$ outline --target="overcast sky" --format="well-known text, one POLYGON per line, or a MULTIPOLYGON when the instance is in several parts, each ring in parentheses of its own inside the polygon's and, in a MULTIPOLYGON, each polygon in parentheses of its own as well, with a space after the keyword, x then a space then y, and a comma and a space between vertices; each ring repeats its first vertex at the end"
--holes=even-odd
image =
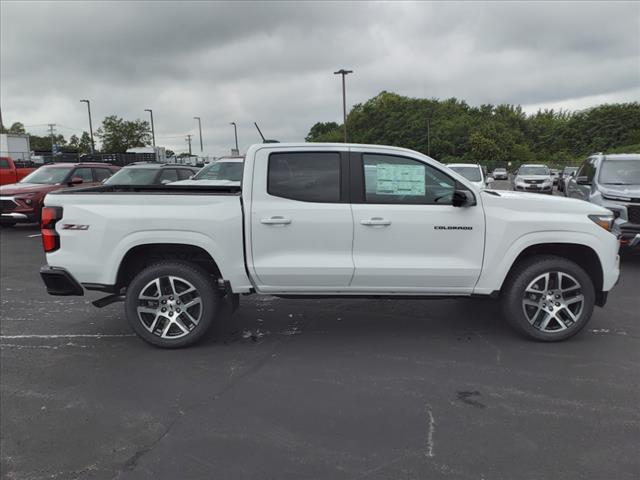
MULTIPOLYGON (((302 141, 315 121, 342 121, 341 84, 333 72, 342 67, 355 70, 347 79, 347 105, 362 102, 384 90, 415 97, 460 98, 473 105, 485 103, 517 103, 531 113, 541 107, 579 109, 607 102, 639 101, 640 97, 640 3, 589 2, 404 3, 260 2, 51 2, 0 2, 0 105, 5 125, 19 120, 28 126, 56 123, 65 137, 88 130, 86 108, 78 99, 90 98, 95 128, 107 114, 146 119, 145 107, 154 109, 157 143, 179 152, 186 150, 185 134, 194 134, 194 151, 199 151, 195 116, 202 116, 205 153, 216 155, 226 154, 234 141, 230 122, 236 120, 241 151, 259 139, 252 122, 257 121, 266 136, 284 141, 302 141)), ((43 135, 47 126, 28 127, 30 132, 43 135)))

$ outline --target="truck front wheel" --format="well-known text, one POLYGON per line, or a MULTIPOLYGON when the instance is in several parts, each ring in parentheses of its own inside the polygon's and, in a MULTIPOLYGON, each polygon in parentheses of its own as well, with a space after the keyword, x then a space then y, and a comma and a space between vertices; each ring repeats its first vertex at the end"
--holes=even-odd
POLYGON ((125 312, 128 322, 136 333, 147 342, 163 348, 177 348, 189 346, 201 339, 211 324, 218 311, 219 303, 219 296, 212 276, 197 265, 185 262, 167 261, 152 265, 142 270, 131 282, 127 289, 125 304, 125 312))
POLYGON ((595 300, 595 291, 593 283, 588 274, 576 263, 565 258, 549 255, 531 257, 519 263, 509 275, 503 288, 502 303, 505 317, 516 330, 530 338, 541 341, 560 341, 573 336, 586 326, 591 317, 595 300))

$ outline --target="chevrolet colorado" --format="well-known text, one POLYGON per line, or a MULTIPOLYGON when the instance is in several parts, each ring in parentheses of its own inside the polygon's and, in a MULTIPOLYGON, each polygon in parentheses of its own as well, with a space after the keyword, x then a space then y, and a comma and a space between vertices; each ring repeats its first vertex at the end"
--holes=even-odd
POLYGON ((127 320, 138 335, 154 345, 171 348, 195 343, 215 320, 223 301, 237 307, 240 294, 266 294, 298 298, 323 296, 418 297, 486 296, 501 299, 506 319, 520 332, 536 340, 555 341, 573 336, 589 321, 594 305, 603 306, 619 275, 618 239, 610 232, 614 214, 605 208, 579 200, 522 193, 481 189, 439 162, 412 150, 381 146, 303 143, 253 145, 247 152, 241 186, 223 185, 103 186, 53 192, 46 196, 41 227, 47 263, 40 271, 50 295, 82 295, 85 288, 111 294, 93 304, 100 306, 123 299, 127 320))

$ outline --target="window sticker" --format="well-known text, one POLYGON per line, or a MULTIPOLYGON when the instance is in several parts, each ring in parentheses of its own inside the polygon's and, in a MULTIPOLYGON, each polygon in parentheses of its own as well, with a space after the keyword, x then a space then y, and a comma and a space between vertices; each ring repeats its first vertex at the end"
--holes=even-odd
MULTIPOLYGON (((425 196, 425 165, 403 164, 378 164, 375 173, 376 194, 381 195, 400 195, 425 196)), ((365 172, 365 177, 368 179, 373 177, 373 173, 365 172)))

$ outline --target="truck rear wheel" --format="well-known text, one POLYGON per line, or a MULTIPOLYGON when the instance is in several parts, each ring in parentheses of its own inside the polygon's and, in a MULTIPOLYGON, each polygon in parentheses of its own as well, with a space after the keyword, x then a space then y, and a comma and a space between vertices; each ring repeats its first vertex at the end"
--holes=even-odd
POLYGON ((566 339, 576 334, 585 327, 591 317, 595 301, 595 290, 591 278, 579 265, 565 258, 547 255, 530 258, 517 265, 505 282, 502 299, 505 318, 519 332, 535 340, 552 342, 566 339))
POLYGON ((189 346, 201 339, 208 329, 217 313, 220 301, 214 281, 210 274, 198 266, 190 263, 173 261, 168 261, 149 266, 140 272, 132 281, 127 289, 125 304, 125 312, 128 322, 136 333, 147 342, 163 348, 177 348, 189 346))

